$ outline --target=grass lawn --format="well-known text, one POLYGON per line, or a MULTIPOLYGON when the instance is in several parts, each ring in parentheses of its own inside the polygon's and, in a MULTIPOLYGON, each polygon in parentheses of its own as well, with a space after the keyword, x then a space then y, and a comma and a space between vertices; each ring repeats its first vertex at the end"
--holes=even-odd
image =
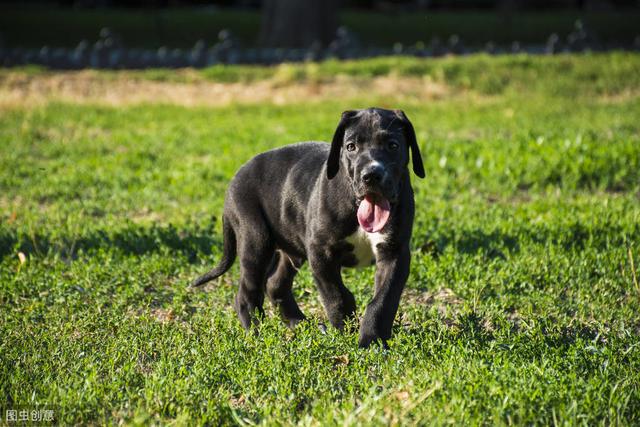
MULTIPOLYGON (((55 73, 37 69, 0 69, 0 158, 0 408, 4 409, 50 407, 64 424, 350 424, 488 424, 639 425, 640 413, 640 54, 609 54, 548 57, 510 56, 429 59, 395 58, 262 69, 235 67, 190 71, 55 73), (256 335, 243 332, 231 307, 238 274, 237 266, 203 291, 187 290, 188 282, 217 262, 221 251, 220 218, 226 185, 237 168, 256 153, 294 141, 330 138, 342 110, 374 105, 404 109, 416 128, 428 177, 414 180, 417 208, 412 244, 412 267, 389 349, 358 350, 356 333, 320 332, 317 324, 325 319, 307 266, 296 278, 295 293, 310 321, 289 332, 271 310, 256 335), (233 96, 223 104, 205 97, 193 105, 162 95, 161 86, 173 91, 226 89, 233 96), (72 85, 89 76, 93 88, 104 82, 119 96, 109 98, 72 85), (254 99, 238 92, 239 88, 272 95, 254 99), (154 88, 149 99, 136 95, 154 88)), ((346 283, 356 296, 360 315, 372 293, 373 268, 345 272, 346 283)))

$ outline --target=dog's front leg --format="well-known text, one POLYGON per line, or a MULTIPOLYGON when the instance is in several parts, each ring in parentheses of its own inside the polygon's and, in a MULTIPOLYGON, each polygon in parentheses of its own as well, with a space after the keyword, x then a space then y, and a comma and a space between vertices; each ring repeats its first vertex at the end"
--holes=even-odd
POLYGON ((360 328, 359 347, 368 347, 372 342, 380 340, 386 347, 386 340, 390 338, 394 319, 396 315, 402 292, 408 277, 410 261, 410 253, 408 245, 398 248, 391 249, 380 245, 376 263, 375 290, 373 298, 367 306, 360 328))
POLYGON ((309 254, 308 261, 321 296, 321 299, 330 322, 333 326, 339 329, 343 329, 345 324, 345 320, 355 317, 355 299, 352 293, 344 286, 341 275, 341 266, 336 262, 336 258, 323 247, 318 246, 312 249, 309 254))

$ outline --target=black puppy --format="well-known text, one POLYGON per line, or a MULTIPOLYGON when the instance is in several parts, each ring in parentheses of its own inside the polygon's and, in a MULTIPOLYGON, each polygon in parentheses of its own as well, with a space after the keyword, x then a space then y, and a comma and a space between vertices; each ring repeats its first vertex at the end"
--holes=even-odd
POLYGON ((292 294, 293 279, 301 265, 308 260, 329 320, 333 326, 342 330, 346 319, 355 317, 355 298, 342 282, 341 268, 376 264, 375 292, 361 323, 359 345, 365 347, 377 340, 385 342, 391 335, 392 325, 409 272, 410 258, 409 244, 414 216, 414 198, 407 167, 410 149, 414 173, 422 178, 425 174, 413 126, 402 111, 371 108, 343 113, 330 145, 319 142, 298 143, 259 154, 241 167, 231 182, 226 196, 223 217, 223 257, 215 268, 193 282, 192 286, 199 286, 221 275, 229 269, 237 254, 240 260, 240 281, 234 307, 243 326, 247 328, 263 313, 264 290, 291 327, 305 318, 292 294))

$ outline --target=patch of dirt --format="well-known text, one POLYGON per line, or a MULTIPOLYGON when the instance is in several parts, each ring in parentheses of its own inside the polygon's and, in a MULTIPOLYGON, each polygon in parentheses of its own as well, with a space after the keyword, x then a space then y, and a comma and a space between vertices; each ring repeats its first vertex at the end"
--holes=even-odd
POLYGON ((443 288, 435 292, 425 291, 420 291, 415 289, 407 288, 404 292, 402 297, 411 304, 432 306, 435 305, 439 306, 442 305, 458 305, 462 303, 462 299, 455 294, 450 288, 443 288))
POLYGON ((164 215, 160 212, 154 211, 147 206, 143 206, 143 207, 130 213, 128 217, 130 219, 135 223, 151 223, 163 221, 165 219, 164 215))
POLYGON ((18 71, 6 73, 0 82, 0 109, 40 106, 52 102, 63 102, 98 105, 121 106, 156 103, 186 106, 224 106, 237 103, 242 104, 269 103, 277 105, 304 102, 318 102, 326 100, 360 97, 364 94, 377 96, 383 99, 421 101, 446 97, 450 92, 446 85, 417 77, 384 76, 368 79, 345 76, 337 76, 329 81, 300 81, 282 82, 274 79, 243 83, 227 83, 207 81, 201 78, 193 78, 186 82, 156 81, 137 78, 129 72, 118 72, 106 76, 94 70, 83 70, 31 75, 18 71))
POLYGON ((241 395, 237 397, 236 396, 232 396, 229 400, 229 405, 233 408, 243 408, 247 406, 248 404, 247 400, 244 395, 241 395))
POLYGON ((161 323, 168 323, 174 321, 176 318, 175 314, 172 309, 155 308, 151 310, 152 316, 161 323))
POLYGON ((619 92, 603 94, 599 96, 599 100, 600 104, 605 105, 617 105, 621 104, 637 99, 640 95, 640 90, 627 88, 619 92))
MULTIPOLYGON (((456 326, 455 314, 460 309, 458 308, 464 301, 449 288, 443 288, 433 292, 429 291, 422 291, 410 288, 406 288, 403 293, 402 297, 403 301, 411 305, 418 305, 426 308, 435 307, 442 322, 449 327, 456 326)), ((410 325, 412 321, 406 312, 402 314, 399 320, 401 325, 410 325)))

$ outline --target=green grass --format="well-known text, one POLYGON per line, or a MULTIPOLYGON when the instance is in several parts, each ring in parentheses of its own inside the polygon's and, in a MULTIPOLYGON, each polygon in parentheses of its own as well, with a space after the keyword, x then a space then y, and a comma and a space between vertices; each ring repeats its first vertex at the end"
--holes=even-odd
MULTIPOLYGON (((162 46, 189 48, 199 39, 215 44, 220 30, 228 28, 243 46, 253 46, 257 43, 261 14, 256 10, 234 10, 198 8, 176 8, 149 10, 107 9, 70 9, 33 5, 14 5, 0 5, 0 33, 7 46, 38 47, 45 45, 74 47, 83 39, 95 41, 101 28, 109 27, 122 37, 125 43, 131 46, 156 48, 162 46)), ((434 36, 444 42, 453 34, 459 35, 465 44, 481 46, 490 41, 508 46, 515 40, 525 43, 543 44, 552 32, 564 38, 574 29, 575 20, 581 19, 590 31, 597 35, 600 41, 631 44, 638 34, 637 23, 640 13, 633 8, 628 10, 588 12, 573 11, 529 12, 516 13, 509 17, 493 11, 434 12, 402 12, 394 13, 345 10, 340 13, 339 23, 348 27, 364 45, 391 47, 396 41, 410 46, 420 42, 428 44, 434 36)))
MULTIPOLYGON (((383 99, 371 90, 354 99, 286 105, 238 105, 222 108, 189 108, 167 105, 112 107, 55 103, 0 111, 0 407, 53 405, 63 423, 292 424, 496 424, 637 425, 640 421, 640 291, 630 261, 640 270, 640 55, 610 54, 554 57, 475 57, 423 61, 392 58, 361 62, 320 64, 319 68, 368 78, 385 70, 436 81, 450 88, 447 96, 435 99, 383 99), (220 217, 226 185, 237 168, 257 152, 299 140, 330 139, 341 110, 374 104, 404 109, 415 124, 428 177, 414 180, 417 207, 411 272, 389 349, 358 350, 356 333, 320 332, 316 323, 325 320, 307 267, 296 279, 295 293, 311 321, 289 332, 272 313, 253 335, 242 331, 231 307, 237 276, 237 266, 206 292, 188 291, 186 284, 217 261, 221 251, 220 217)), ((344 273, 362 311, 372 293, 372 268, 344 273)), ((238 81, 244 69, 235 67, 228 80, 238 81)))

